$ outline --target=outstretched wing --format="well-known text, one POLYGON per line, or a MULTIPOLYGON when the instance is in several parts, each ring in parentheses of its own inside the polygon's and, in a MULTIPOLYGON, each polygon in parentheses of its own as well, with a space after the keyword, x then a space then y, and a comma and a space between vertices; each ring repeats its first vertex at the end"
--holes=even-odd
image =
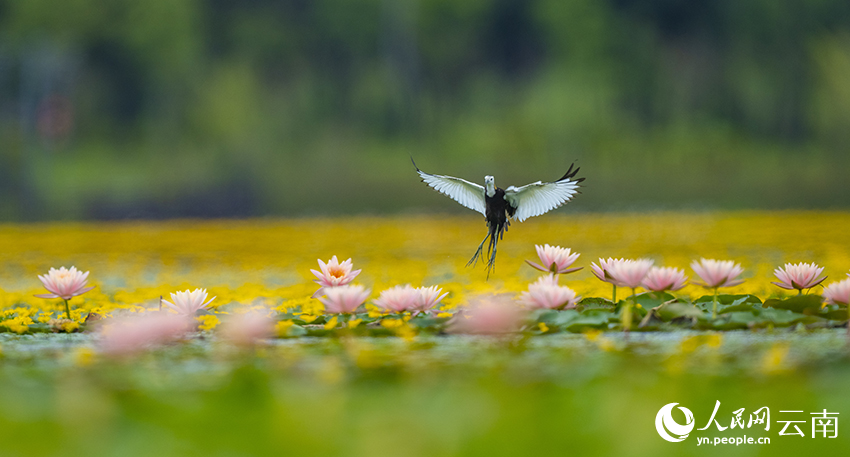
POLYGON ((512 217, 520 222, 532 217, 541 215, 565 204, 578 192, 579 184, 585 178, 574 179, 580 168, 573 169, 573 164, 562 178, 554 182, 544 183, 540 181, 517 188, 513 186, 508 187, 505 192, 505 198, 514 210, 512 217))
POLYGON ((448 196, 462 205, 468 208, 479 212, 482 214, 486 214, 486 205, 484 197, 485 191, 483 186, 458 178, 447 176, 429 174, 422 171, 413 163, 419 175, 425 183, 439 192, 448 196))

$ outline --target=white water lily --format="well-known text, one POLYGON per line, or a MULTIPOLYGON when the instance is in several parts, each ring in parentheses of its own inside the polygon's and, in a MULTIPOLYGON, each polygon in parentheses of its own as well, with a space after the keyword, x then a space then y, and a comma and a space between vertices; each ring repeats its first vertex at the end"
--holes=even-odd
POLYGON ((210 304, 216 297, 211 298, 210 300, 206 301, 208 294, 206 289, 198 288, 191 292, 188 290, 180 292, 170 293, 173 303, 162 299, 162 303, 178 313, 182 315, 194 315, 198 310, 207 309, 210 304))

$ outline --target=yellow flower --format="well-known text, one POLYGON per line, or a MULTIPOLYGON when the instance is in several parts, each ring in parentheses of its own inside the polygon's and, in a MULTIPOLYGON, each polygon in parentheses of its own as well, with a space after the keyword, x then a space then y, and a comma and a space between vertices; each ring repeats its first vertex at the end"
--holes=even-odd
POLYGON ((710 347, 715 349, 721 346, 723 338, 722 334, 718 333, 715 333, 707 335, 707 340, 706 344, 710 347))
POLYGON ((400 327, 406 323, 403 320, 399 319, 383 319, 381 322, 381 326, 388 329, 395 329, 400 327))
POLYGON ((362 319, 353 319, 347 322, 349 323, 347 324, 349 329, 353 329, 357 327, 362 321, 362 319))
POLYGON ((337 326, 338 320, 337 316, 333 316, 328 322, 324 324, 324 329, 329 330, 333 329, 337 326))
POLYGON ((199 324, 198 328, 201 330, 208 331, 214 329, 220 322, 217 316, 209 314, 206 315, 198 316, 195 319, 199 324))
POLYGON ((416 336, 417 332, 412 326, 406 324, 394 330, 394 333, 399 337, 403 339, 408 341, 412 340, 416 336))
POLYGON ((761 365, 761 371, 768 373, 774 373, 783 371, 787 371, 787 357, 789 350, 788 344, 778 343, 772 346, 763 357, 761 365))
POLYGON ((95 353, 92 349, 85 347, 79 347, 74 351, 72 355, 74 364, 81 367, 90 366, 94 361, 95 353))
POLYGON ((549 327, 544 323, 542 322, 538 324, 538 326, 541 332, 545 333, 549 331, 549 327))
POLYGON ((593 342, 597 341, 602 333, 600 330, 596 329, 589 329, 583 332, 583 333, 587 340, 593 342))
POLYGON ((301 305, 301 312, 310 315, 320 315, 324 313, 324 305, 317 300, 311 300, 306 302, 301 305))
POLYGON ((63 332, 67 333, 71 333, 77 330, 80 326, 79 322, 73 321, 69 321, 71 322, 63 322, 60 327, 63 332))
POLYGON ((318 315, 301 314, 301 315, 297 316, 306 323, 308 323, 312 322, 317 319, 320 316, 318 315))
POLYGON ((275 331, 277 335, 282 337, 288 335, 290 329, 294 324, 292 320, 283 320, 276 323, 275 327, 275 331))
POLYGON ((28 326, 34 323, 30 317, 26 316, 19 316, 0 322, 0 326, 1 325, 16 333, 21 334, 25 333, 30 330, 28 326))

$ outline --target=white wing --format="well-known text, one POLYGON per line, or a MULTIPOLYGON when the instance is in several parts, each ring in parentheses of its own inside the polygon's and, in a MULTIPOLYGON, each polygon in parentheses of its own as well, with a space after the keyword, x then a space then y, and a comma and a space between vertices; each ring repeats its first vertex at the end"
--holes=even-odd
POLYGON ((515 210, 513 218, 520 222, 532 217, 541 215, 565 204, 578 192, 579 183, 585 178, 573 179, 579 169, 571 166, 569 170, 559 181, 544 183, 540 181, 517 188, 513 186, 508 187, 505 192, 505 198, 515 210))
POLYGON ((486 205, 484 197, 485 191, 483 186, 458 178, 447 176, 429 174, 422 171, 417 168, 417 172, 425 183, 439 192, 448 196, 462 205, 468 208, 479 212, 484 215, 486 211, 486 205))

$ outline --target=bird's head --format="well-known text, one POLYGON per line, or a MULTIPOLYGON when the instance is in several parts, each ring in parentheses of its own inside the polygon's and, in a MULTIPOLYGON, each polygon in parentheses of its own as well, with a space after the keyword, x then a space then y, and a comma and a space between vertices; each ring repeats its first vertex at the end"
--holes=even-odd
POLYGON ((485 183, 485 188, 488 196, 492 197, 495 193, 495 181, 493 176, 488 175, 484 177, 485 183))

